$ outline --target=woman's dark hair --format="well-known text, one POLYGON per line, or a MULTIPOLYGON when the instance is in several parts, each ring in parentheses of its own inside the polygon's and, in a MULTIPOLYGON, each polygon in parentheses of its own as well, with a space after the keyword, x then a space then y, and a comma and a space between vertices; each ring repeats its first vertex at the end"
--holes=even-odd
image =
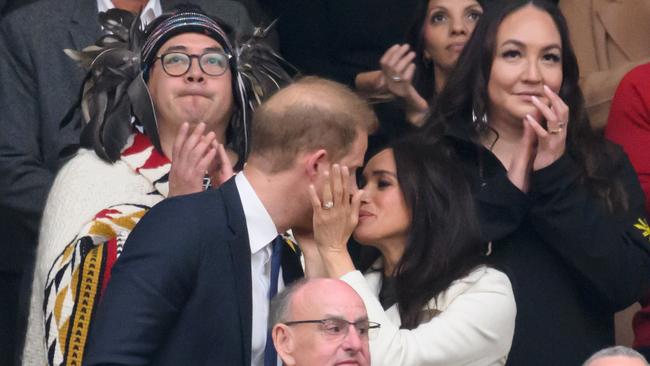
MULTIPOLYGON (((426 45, 424 37, 424 27, 427 21, 429 21, 428 6, 430 0, 422 0, 418 2, 416 14, 417 16, 411 26, 407 34, 407 42, 416 54, 414 61, 416 67, 413 79, 413 84, 415 88, 421 95, 424 99, 430 102, 435 95, 435 75, 432 60, 425 60, 425 51, 426 45)), ((484 9, 486 0, 476 0, 484 9)))
POLYGON ((509 0, 491 2, 474 31, 472 36, 462 52, 456 67, 447 81, 445 89, 437 96, 431 112, 424 125, 425 134, 435 139, 445 134, 453 124, 463 124, 462 128, 470 134, 470 138, 478 144, 482 136, 496 132, 480 122, 481 116, 488 115, 489 106, 488 85, 491 68, 495 53, 497 32, 500 25, 507 16, 526 6, 532 6, 546 13, 551 17, 559 32, 562 44, 562 63, 563 81, 558 95, 569 106, 570 111, 567 135, 566 150, 579 167, 580 183, 592 190, 595 195, 604 199, 610 210, 627 208, 627 197, 620 181, 598 171, 598 162, 603 159, 613 159, 611 145, 606 144, 604 138, 593 131, 584 107, 584 99, 579 84, 579 70, 575 54, 568 35, 568 30, 565 18, 555 4, 545 0, 509 0), (472 122, 472 112, 479 118, 472 122))
POLYGON ((453 281, 462 278, 479 265, 486 262, 486 243, 481 242, 479 225, 470 188, 454 156, 452 149, 442 140, 435 143, 415 136, 410 136, 390 144, 395 158, 397 179, 412 219, 406 248, 395 269, 395 291, 403 329, 412 329, 418 326, 423 319, 423 310, 428 302, 450 286, 453 281))

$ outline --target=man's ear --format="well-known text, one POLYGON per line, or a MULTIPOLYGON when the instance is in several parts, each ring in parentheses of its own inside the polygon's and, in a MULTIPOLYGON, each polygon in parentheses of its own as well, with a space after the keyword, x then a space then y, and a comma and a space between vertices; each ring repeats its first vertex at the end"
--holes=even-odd
POLYGON ((294 341, 292 332, 287 325, 283 324, 276 324, 272 329, 271 333, 273 341, 276 351, 278 355, 282 360, 284 365, 290 366, 295 365, 296 362, 293 356, 294 351, 296 346, 294 341))
POLYGON ((312 182, 316 180, 318 175, 325 170, 329 169, 329 155, 325 149, 319 149, 307 155, 304 161, 305 172, 309 178, 312 182))

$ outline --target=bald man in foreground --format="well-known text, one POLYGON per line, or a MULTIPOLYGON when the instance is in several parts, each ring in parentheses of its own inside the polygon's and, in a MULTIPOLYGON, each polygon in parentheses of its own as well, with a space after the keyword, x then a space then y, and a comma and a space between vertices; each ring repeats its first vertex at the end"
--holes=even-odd
POLYGON ((649 366, 644 356, 632 349, 624 346, 614 346, 612 347, 606 348, 599 351, 592 355, 582 366, 649 366))
POLYGON ((312 365, 327 366, 340 364, 366 366, 370 365, 369 337, 379 329, 379 324, 369 321, 363 301, 351 286, 338 279, 319 278, 299 281, 278 295, 271 304, 269 323, 272 328, 273 343, 285 366, 307 366, 312 365))

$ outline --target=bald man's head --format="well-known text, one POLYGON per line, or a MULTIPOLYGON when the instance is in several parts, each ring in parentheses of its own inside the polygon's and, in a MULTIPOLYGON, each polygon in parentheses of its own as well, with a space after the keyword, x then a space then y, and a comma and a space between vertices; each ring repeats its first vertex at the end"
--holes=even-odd
POLYGON ((363 366, 370 365, 368 337, 368 319, 364 303, 355 290, 343 281, 336 279, 313 279, 302 281, 287 289, 274 300, 271 307, 271 317, 274 321, 272 332, 274 344, 279 355, 285 364, 290 366, 317 365, 325 366, 348 362, 363 366))
POLYGON ((606 348, 599 351, 592 355, 588 360, 583 363, 583 366, 648 366, 648 363, 644 356, 633 349, 619 345, 606 348))
POLYGON ((376 128, 377 118, 366 102, 344 85, 328 80, 315 77, 305 77, 276 93, 256 110, 252 124, 252 139, 250 160, 262 159, 264 168, 271 173, 282 171, 291 167, 298 153, 325 149, 334 161, 347 154, 359 133, 368 134, 376 128))

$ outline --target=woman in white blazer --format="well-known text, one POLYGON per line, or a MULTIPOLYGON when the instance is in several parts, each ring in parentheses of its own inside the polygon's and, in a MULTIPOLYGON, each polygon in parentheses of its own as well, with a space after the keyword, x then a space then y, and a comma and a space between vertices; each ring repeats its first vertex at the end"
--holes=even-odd
POLYGON ((340 278, 352 286, 364 300, 370 320, 382 324, 379 332, 369 340, 373 365, 504 365, 513 339, 516 307, 510 281, 505 274, 487 265, 489 246, 479 240, 479 230, 469 186, 444 142, 430 143, 411 138, 394 143, 373 157, 363 171, 363 190, 354 192, 351 200, 348 185, 352 180, 346 167, 333 166, 326 175, 328 182, 322 192, 311 191, 314 210, 314 245, 303 244, 308 275, 340 278), (375 253, 364 259, 370 265, 363 276, 353 265, 345 244, 353 230, 355 239, 375 253))

